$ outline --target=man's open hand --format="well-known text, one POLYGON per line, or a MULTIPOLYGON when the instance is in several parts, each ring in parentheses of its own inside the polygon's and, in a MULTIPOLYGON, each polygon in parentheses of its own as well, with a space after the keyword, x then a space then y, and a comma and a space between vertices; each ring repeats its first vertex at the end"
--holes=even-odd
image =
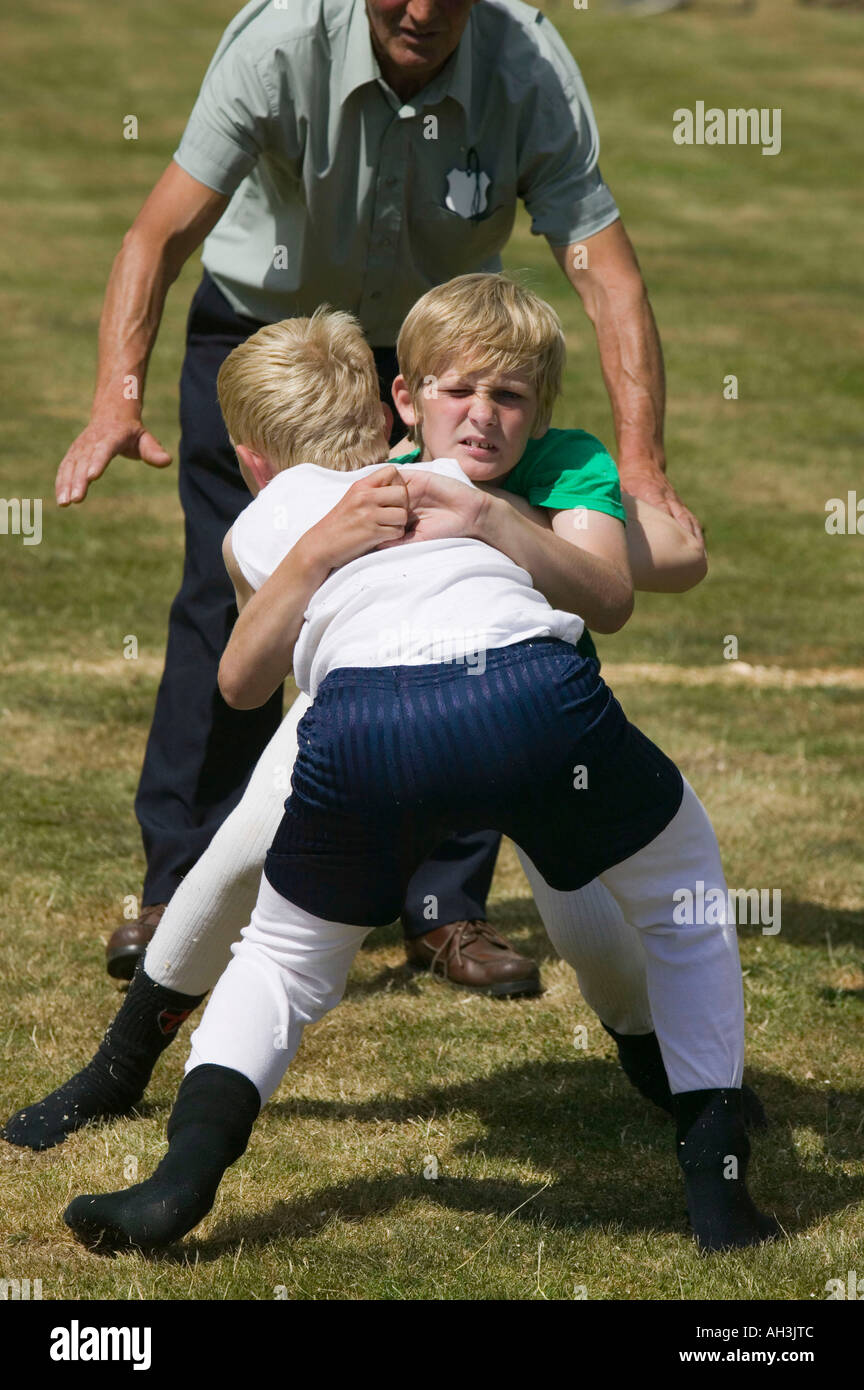
POLYGON ((623 468, 619 466, 620 477, 622 488, 632 495, 668 514, 699 541, 703 540, 702 529, 698 520, 680 500, 676 492, 663 473, 657 468, 623 468))
POLYGON ((109 419, 94 417, 70 447, 60 464, 55 485, 56 500, 60 506, 81 502, 85 498, 90 484, 102 475, 113 458, 119 456, 140 460, 151 466, 162 468, 171 463, 171 456, 145 427, 140 419, 109 419))

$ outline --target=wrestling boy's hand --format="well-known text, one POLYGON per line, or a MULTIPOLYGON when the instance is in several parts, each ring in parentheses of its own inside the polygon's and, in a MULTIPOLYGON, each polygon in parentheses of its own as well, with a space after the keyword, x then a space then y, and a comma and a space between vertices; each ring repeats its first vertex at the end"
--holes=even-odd
POLYGON ((457 537, 478 537, 484 517, 490 505, 490 497, 478 489, 458 480, 431 473, 412 469, 405 474, 409 511, 408 526, 403 536, 385 543, 391 545, 457 537))
POLYGON ((404 535, 409 518, 408 490, 399 470, 393 465, 388 464, 353 484, 340 501, 308 534, 327 557, 332 568, 343 565, 386 544, 399 541, 404 535))

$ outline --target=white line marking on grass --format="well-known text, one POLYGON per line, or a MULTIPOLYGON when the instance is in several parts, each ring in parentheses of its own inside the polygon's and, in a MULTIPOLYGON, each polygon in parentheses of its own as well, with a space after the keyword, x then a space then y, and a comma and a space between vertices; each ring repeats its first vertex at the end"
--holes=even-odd
MULTIPOLYGON (((864 689, 864 670, 857 668, 757 666, 741 661, 714 666, 686 666, 669 663, 617 663, 603 654, 603 670, 612 685, 639 682, 653 684, 697 687, 715 685, 756 685, 768 688, 841 688, 864 689)), ((29 659, 8 663, 3 667, 6 675, 68 675, 121 680, 129 674, 157 679, 162 675, 163 657, 143 654, 133 663, 126 661, 120 655, 99 660, 29 659)))

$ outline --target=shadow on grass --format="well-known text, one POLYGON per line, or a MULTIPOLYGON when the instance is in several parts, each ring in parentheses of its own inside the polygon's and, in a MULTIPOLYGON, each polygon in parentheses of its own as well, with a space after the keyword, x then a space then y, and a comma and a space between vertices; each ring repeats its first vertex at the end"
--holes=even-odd
MULTIPOLYGON (((279 1238, 308 1239, 333 1220, 364 1223, 406 1203, 429 1203, 442 1208, 575 1232, 611 1224, 624 1233, 686 1233, 687 1225, 674 1151, 673 1122, 629 1091, 615 1064, 588 1058, 577 1063, 537 1062, 500 1070, 486 1079, 426 1090, 400 1101, 388 1097, 357 1103, 297 1100, 270 1105, 270 1116, 361 1122, 403 1122, 458 1111, 473 1111, 487 1130, 481 1142, 470 1140, 453 1151, 500 1161, 529 1162, 557 1173, 550 1186, 507 1179, 448 1176, 444 1159, 438 1181, 428 1181, 418 1173, 391 1173, 334 1184, 294 1201, 280 1201, 258 1216, 227 1221, 211 1239, 191 1242, 175 1258, 217 1259, 242 1238, 246 1246, 263 1246, 279 1238)), ((792 1144, 791 1128, 811 1130, 824 1144, 824 1156, 833 1163, 864 1157, 864 1137, 860 1120, 864 1091, 828 1092, 817 1082, 800 1083, 778 1073, 758 1071, 749 1074, 773 1121, 770 1131, 754 1136, 752 1186, 760 1205, 775 1213, 790 1234, 811 1228, 830 1214, 864 1198, 864 1177, 813 1171, 792 1144)))

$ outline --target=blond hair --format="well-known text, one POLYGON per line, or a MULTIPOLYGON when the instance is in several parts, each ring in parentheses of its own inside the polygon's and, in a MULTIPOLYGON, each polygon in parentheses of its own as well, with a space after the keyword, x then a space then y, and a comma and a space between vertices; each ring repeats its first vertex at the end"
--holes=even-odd
POLYGON ((230 353, 216 378, 219 401, 230 439, 265 456, 279 471, 304 462, 346 472, 382 461, 388 453, 374 357, 354 315, 322 305, 309 318, 291 318, 262 328, 230 353))
POLYGON ((537 395, 538 404, 531 432, 534 437, 544 434, 549 425, 555 400, 560 392, 566 349, 562 325, 554 309, 531 291, 500 273, 475 273, 459 276, 429 291, 417 301, 404 321, 397 342, 397 357, 419 421, 410 431, 411 437, 422 446, 422 398, 429 381, 457 363, 470 371, 489 373, 527 372, 537 395))

